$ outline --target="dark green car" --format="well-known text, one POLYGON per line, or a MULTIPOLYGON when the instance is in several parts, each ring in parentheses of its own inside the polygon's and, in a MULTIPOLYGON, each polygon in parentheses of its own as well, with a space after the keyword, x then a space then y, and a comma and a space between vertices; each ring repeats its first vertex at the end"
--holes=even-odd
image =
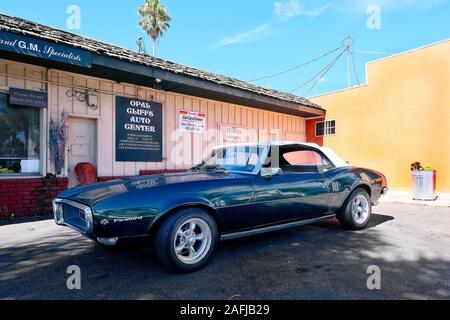
POLYGON ((387 190, 386 178, 382 174, 372 170, 352 167, 329 149, 310 144, 290 142, 224 146, 216 148, 205 161, 185 173, 138 177, 70 189, 60 194, 54 202, 54 213, 57 224, 71 227, 102 245, 113 246, 123 239, 139 237, 152 237, 158 257, 163 264, 178 272, 191 272, 202 268, 211 257, 219 241, 238 238, 337 218, 345 229, 358 230, 365 228, 370 220, 372 207, 387 190))

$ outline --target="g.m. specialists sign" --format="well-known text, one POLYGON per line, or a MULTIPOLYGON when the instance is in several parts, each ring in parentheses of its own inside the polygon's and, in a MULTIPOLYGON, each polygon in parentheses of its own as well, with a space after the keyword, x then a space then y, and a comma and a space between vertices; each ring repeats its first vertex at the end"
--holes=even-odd
POLYGON ((162 105, 159 103, 121 97, 116 97, 116 112, 115 116, 116 120, 116 161, 129 162, 162 162, 163 158, 162 147, 162 105))
POLYGON ((90 52, 76 49, 71 47, 37 39, 12 33, 0 31, 0 50, 2 50, 39 58, 90 68, 92 64, 92 55, 90 52))

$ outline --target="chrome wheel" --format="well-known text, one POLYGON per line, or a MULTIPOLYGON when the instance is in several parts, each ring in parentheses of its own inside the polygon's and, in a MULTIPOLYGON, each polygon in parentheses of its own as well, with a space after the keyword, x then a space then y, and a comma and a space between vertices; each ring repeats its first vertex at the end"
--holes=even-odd
POLYGON ((370 213, 370 207, 369 202, 365 196, 360 194, 354 200, 352 204, 352 214, 353 218, 356 223, 361 225, 365 223, 369 217, 370 213))
POLYGON ((182 262, 186 264, 195 264, 202 260, 208 253, 211 247, 212 240, 211 237, 211 230, 207 222, 198 218, 193 218, 182 223, 181 227, 177 230, 174 241, 174 248, 177 258, 182 262))

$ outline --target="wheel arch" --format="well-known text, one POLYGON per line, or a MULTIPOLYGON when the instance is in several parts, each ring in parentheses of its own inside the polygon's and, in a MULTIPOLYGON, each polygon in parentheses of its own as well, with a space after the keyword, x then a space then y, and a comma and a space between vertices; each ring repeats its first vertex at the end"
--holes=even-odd
POLYGON ((350 198, 354 192, 354 191, 358 189, 362 189, 366 191, 369 195, 370 199, 372 196, 372 190, 369 184, 368 183, 360 182, 359 182, 352 187, 349 192, 345 199, 340 204, 340 205, 337 210, 339 211, 345 206, 347 202, 350 198))
POLYGON ((352 189, 348 197, 350 197, 353 192, 357 189, 361 189, 366 190, 370 197, 372 197, 372 189, 370 185, 366 183, 359 183, 352 189))
POLYGON ((198 208, 202 209, 210 215, 214 220, 217 226, 220 237, 221 232, 222 224, 220 217, 216 210, 210 206, 203 203, 187 203, 185 204, 178 205, 168 210, 162 214, 154 221, 150 227, 149 232, 150 237, 154 237, 157 231, 162 224, 171 216, 180 210, 190 208, 198 208))

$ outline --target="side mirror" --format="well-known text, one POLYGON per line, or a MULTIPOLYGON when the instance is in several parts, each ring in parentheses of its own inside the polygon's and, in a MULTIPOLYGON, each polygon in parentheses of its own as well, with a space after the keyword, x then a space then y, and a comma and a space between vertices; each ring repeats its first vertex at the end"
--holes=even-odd
POLYGON ((261 171, 261 177, 266 178, 270 178, 274 176, 277 176, 282 174, 282 169, 280 168, 262 168, 261 171))

